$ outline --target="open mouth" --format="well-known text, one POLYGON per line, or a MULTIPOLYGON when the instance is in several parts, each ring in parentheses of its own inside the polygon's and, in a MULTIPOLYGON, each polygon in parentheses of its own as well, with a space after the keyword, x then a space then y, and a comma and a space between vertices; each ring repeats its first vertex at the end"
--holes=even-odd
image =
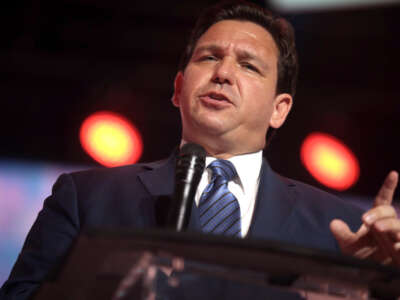
POLYGON ((228 103, 232 102, 224 95, 220 93, 212 92, 206 94, 203 96, 210 98, 212 100, 221 101, 230 102, 228 103))

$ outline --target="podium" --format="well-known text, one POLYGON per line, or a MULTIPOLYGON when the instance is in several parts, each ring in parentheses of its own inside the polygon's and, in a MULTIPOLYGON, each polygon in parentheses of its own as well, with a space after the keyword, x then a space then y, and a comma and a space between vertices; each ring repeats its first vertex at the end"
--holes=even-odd
POLYGON ((131 299, 148 300, 163 299, 170 300, 191 299, 309 299, 314 300, 363 299, 400 299, 400 269, 376 264, 372 262, 277 242, 234 238, 190 232, 175 232, 163 230, 148 230, 144 231, 104 229, 87 231, 80 236, 55 277, 43 284, 34 299, 83 300, 124 300, 131 299))

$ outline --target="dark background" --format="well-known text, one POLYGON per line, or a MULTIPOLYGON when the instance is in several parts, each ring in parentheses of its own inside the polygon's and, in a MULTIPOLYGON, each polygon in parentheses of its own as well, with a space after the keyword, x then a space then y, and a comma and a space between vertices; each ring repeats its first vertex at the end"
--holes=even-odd
MULTIPOLYGON (((179 143, 181 129, 178 110, 170 103, 178 61, 196 17, 202 8, 217 1, 197 1, 57 0, 11 1, 9 6, 1 10, 1 26, 2 30, 0 64, 1 104, 1 136, 0 158, 30 160, 96 165, 80 146, 78 135, 81 122, 94 111, 109 110, 122 114, 131 119, 141 132, 144 140, 144 153, 140 161, 148 161, 163 158, 179 143)), ((273 168, 287 176, 319 186, 303 167, 299 158, 300 145, 309 132, 316 131, 330 133, 345 142, 354 152, 360 161, 361 173, 359 181, 348 193, 359 195, 374 195, 390 169, 400 170, 399 121, 400 110, 399 73, 400 5, 391 5, 368 8, 284 14, 295 27, 301 67, 298 89, 294 107, 286 123, 273 140, 266 154, 273 168)))

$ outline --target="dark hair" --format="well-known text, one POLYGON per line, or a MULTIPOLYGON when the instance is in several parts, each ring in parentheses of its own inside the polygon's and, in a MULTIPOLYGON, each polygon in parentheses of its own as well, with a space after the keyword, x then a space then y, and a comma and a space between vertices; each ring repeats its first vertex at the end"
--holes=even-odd
POLYGON ((179 70, 184 71, 192 55, 198 41, 202 34, 206 32, 212 25, 220 21, 227 20, 234 20, 249 21, 258 24, 267 30, 273 38, 279 50, 278 65, 277 93, 288 93, 294 96, 296 88, 296 84, 298 71, 298 62, 295 44, 294 30, 289 22, 267 10, 252 3, 241 1, 230 1, 218 4, 207 9, 200 15, 192 32, 188 43, 180 61, 179 70))

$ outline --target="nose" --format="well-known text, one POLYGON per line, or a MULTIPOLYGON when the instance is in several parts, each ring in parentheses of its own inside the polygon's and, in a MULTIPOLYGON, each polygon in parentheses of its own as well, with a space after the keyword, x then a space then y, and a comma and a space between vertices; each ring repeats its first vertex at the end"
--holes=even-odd
POLYGON ((229 59, 225 58, 226 59, 221 59, 214 67, 214 71, 213 75, 212 80, 214 83, 223 84, 229 84, 229 85, 233 84, 234 72, 234 66, 233 62, 229 61, 229 59))

